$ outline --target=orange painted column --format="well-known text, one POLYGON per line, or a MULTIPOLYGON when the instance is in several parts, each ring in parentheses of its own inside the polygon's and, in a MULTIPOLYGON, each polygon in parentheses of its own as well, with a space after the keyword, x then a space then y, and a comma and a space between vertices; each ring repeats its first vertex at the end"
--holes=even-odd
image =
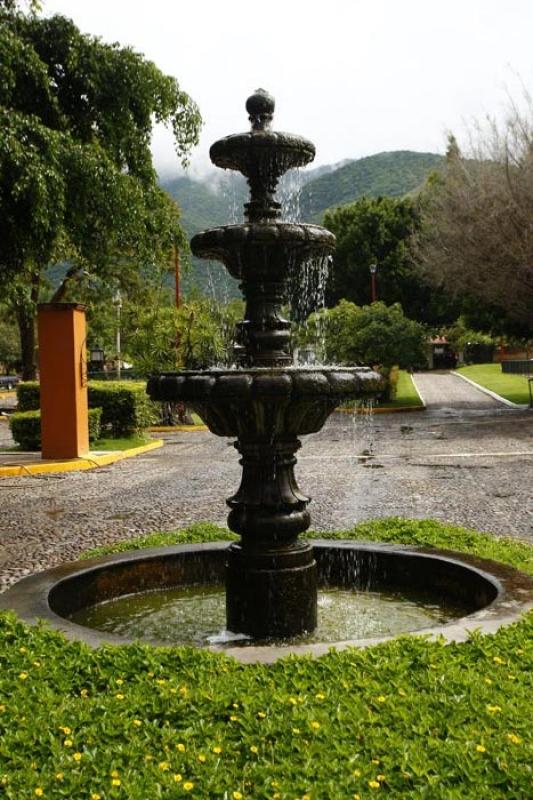
POLYGON ((42 453, 42 459, 74 458, 86 455, 89 451, 88 428, 88 410, 85 306, 74 303, 50 303, 38 305, 38 324, 42 453))

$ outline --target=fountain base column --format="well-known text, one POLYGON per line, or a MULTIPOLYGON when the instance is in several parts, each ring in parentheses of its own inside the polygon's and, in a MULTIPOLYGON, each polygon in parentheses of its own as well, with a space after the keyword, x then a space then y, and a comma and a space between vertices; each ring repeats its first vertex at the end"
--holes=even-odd
POLYGON ((313 631, 317 623, 317 570, 312 548, 308 543, 298 543, 291 547, 277 551, 259 551, 234 544, 229 548, 226 570, 226 604, 227 626, 230 631, 251 635, 255 638, 282 638, 313 631))
POLYGON ((227 628, 234 632, 247 634, 257 638, 272 638, 293 636, 314 630, 317 620, 317 589, 316 566, 311 545, 298 541, 298 535, 309 527, 310 517, 306 507, 309 500, 299 489, 294 475, 295 453, 301 445, 295 435, 278 439, 237 441, 236 446, 241 453, 243 472, 239 491, 227 501, 231 509, 228 519, 229 528, 241 536, 241 542, 230 547, 226 566, 227 628))

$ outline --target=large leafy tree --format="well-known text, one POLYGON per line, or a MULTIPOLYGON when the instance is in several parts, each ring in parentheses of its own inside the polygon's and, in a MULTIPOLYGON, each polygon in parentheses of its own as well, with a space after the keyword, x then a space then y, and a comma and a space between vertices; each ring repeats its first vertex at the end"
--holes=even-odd
POLYGON ((430 288, 413 259, 409 248, 410 240, 419 225, 418 205, 410 198, 379 197, 375 199, 365 198, 326 213, 323 224, 337 236, 337 245, 328 294, 328 305, 332 305, 344 298, 360 305, 370 302, 371 288, 370 265, 377 264, 377 298, 389 304, 399 302, 409 317, 433 324, 454 320, 457 315, 448 298, 441 290, 430 288))
POLYGON ((17 318, 21 336, 24 378, 32 377, 35 369, 35 344, 34 321, 36 304, 42 297, 46 264, 67 259, 70 266, 64 280, 72 279, 83 266, 102 276, 134 263, 142 269, 167 262, 171 248, 181 241, 177 207, 165 192, 158 187, 149 145, 154 121, 172 125, 178 156, 185 162, 190 149, 197 141, 201 121, 197 107, 173 77, 166 76, 151 62, 129 48, 106 44, 94 37, 82 34, 72 21, 61 16, 41 18, 34 13, 23 14, 11 0, 0 0, 0 285, 17 318))

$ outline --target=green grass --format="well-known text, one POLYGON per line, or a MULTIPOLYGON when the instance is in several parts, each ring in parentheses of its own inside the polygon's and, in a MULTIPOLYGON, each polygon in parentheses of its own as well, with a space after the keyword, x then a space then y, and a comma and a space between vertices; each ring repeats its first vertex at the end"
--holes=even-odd
POLYGON ((91 451, 124 451, 144 445, 151 441, 150 437, 140 435, 136 435, 125 438, 105 438, 97 440, 91 443, 90 447, 91 451))
MULTIPOLYGON (((288 657, 272 665, 242 665, 221 654, 182 648, 153 648, 137 645, 91 649, 44 628, 29 628, 9 614, 0 614, 0 798, 15 800, 75 798, 79 800, 178 800, 185 797, 227 800, 342 800, 387 797, 432 800, 525 800, 531 796, 531 740, 533 644, 533 614, 491 636, 473 635, 467 643, 449 645, 408 635, 368 650, 333 651, 319 659, 288 657)), ((434 522, 393 519, 365 523, 335 536, 449 547, 504 561, 532 572, 533 546, 434 522)), ((185 530, 138 539, 133 546, 229 537, 227 530, 199 524, 185 530)))
POLYGON ((494 392, 504 398, 514 403, 521 404, 529 404, 529 398, 528 384, 526 376, 506 374, 502 372, 500 364, 482 364, 462 367, 457 371, 476 383, 494 392))
POLYGON ((411 376, 408 372, 400 369, 397 386, 396 395, 393 401, 384 402, 379 404, 379 408, 384 408, 415 407, 424 405, 416 389, 411 376))

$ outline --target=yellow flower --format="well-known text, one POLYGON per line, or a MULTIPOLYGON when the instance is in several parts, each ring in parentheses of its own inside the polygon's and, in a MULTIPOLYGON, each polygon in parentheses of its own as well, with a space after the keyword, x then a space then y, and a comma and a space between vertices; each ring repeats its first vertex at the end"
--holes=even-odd
POLYGON ((380 783, 376 780, 370 780, 368 783, 369 788, 374 789, 379 789, 380 787, 380 783))
POLYGON ((32 662, 33 664, 33 666, 37 667, 37 668, 41 666, 41 662, 38 660, 36 660, 32 662))
POLYGON ((64 774, 63 772, 59 772, 55 774, 55 776, 56 780, 60 780, 59 781, 63 780, 64 776, 64 774))
POLYGON ((80 696, 83 698, 87 698, 88 696, 88 690, 86 689, 81 689, 80 692, 80 696))
POLYGON ((507 733, 507 738, 511 743, 515 744, 519 744, 522 742, 521 741, 520 737, 513 733, 507 733))
POLYGON ((187 687, 183 686, 179 688, 179 691, 180 695, 185 696, 187 696, 188 692, 188 691, 187 687))
POLYGON ((282 795, 278 792, 275 792, 273 796, 273 800, 280 800, 281 796, 282 795))
POLYGON ((479 744, 476 747, 476 751, 480 753, 482 753, 486 752, 486 748, 483 745, 479 744))
POLYGON ((122 693, 118 693, 115 695, 116 699, 120 700, 124 699, 124 695, 122 693))
POLYGON ((375 758, 371 760, 371 763, 376 765, 380 764, 380 760, 376 758, 375 758))
POLYGON ((490 685, 494 682, 489 677, 485 677, 484 680, 487 685, 490 685))
POLYGON ((353 795, 353 800, 361 800, 361 796, 357 793, 353 795))
POLYGON ((222 752, 222 748, 220 746, 217 746, 213 747, 213 753, 218 754, 219 754, 222 752))
POLYGON ((381 703, 385 703, 386 701, 386 700, 385 696, 381 695, 376 698, 377 702, 381 703))
POLYGON ((232 796, 233 800, 242 800, 243 796, 241 792, 239 791, 234 791, 232 794, 232 796))
POLYGON ((25 681, 28 677, 28 673, 24 672, 21 672, 19 675, 19 679, 23 681, 25 681))
POLYGON ((310 727, 314 730, 318 730, 320 727, 320 723, 316 721, 311 721, 310 723, 310 727))
POLYGON ((301 799, 302 800, 311 800, 311 796, 308 794, 304 794, 301 799))
POLYGON ((136 727, 141 727, 142 725, 142 724, 141 720, 137 719, 134 719, 132 724, 136 727))
POLYGON ((27 648, 23 646, 19 648, 19 652, 21 653, 25 653, 27 652, 27 648))
POLYGON ((362 772, 358 769, 355 769, 353 773, 353 776, 356 777, 360 777, 361 773, 362 772))
POLYGON ((238 720, 238 717, 234 715, 231 715, 229 719, 230 719, 230 721, 234 722, 238 720))
POLYGON ((255 754, 259 753, 258 752, 258 747, 256 745, 252 745, 250 748, 250 751, 255 754))
POLYGON ((6 710, 6 706, 4 704, 0 704, 0 713, 5 711, 6 710))
POLYGON ((258 718, 264 719, 262 718, 265 718, 267 716, 265 712, 260 711, 260 712, 257 713, 258 718))
POLYGON ((119 678, 116 680, 116 684, 120 686, 121 685, 123 685, 124 681, 123 679, 119 678))
POLYGON ((301 732, 299 728, 292 728, 292 733, 296 735, 300 734, 301 732))
POLYGON ((386 776, 384 774, 380 774, 376 776, 376 779, 381 782, 383 782, 385 780, 386 776))
POLYGON ((317 693, 315 696, 316 699, 319 700, 323 700, 325 699, 325 695, 321 693, 317 693))
POLYGON ((289 697, 288 700, 289 703, 293 705, 296 705, 297 703, 297 699, 293 697, 289 697))
POLYGON ((496 664, 500 664, 498 665, 504 664, 504 660, 497 656, 495 656, 494 658, 493 656, 493 662, 496 664))
POLYGON ((72 757, 73 759, 74 760, 78 762, 81 761, 82 757, 82 753, 80 752, 75 752, 72 757))
POLYGON ((522 655, 524 654, 524 650, 521 648, 517 648, 515 652, 516 652, 517 655, 522 655))
POLYGON ((401 688, 398 690, 398 694, 403 697, 406 696, 406 692, 401 688))
POLYGON ((206 760, 206 756, 203 754, 199 754, 198 757, 198 761, 202 763, 204 763, 206 760))
POLYGON ((177 773, 173 775, 173 778, 175 782, 181 782, 182 780, 182 775, 178 773, 177 773))
POLYGON ((114 770, 110 773, 111 777, 118 778, 119 776, 119 774, 117 770, 114 770))
POLYGON ((39 797, 41 797, 44 795, 44 791, 41 787, 37 787, 34 792, 35 795, 39 797))
POLYGON ((188 781, 183 784, 184 791, 191 791, 194 787, 194 783, 190 781, 188 781))
POLYGON ((176 745, 176 749, 180 752, 184 752, 185 750, 185 745, 182 743, 177 743, 176 745))
POLYGON ((157 679, 156 682, 159 685, 164 685, 166 683, 166 679, 157 679))
POLYGON ((73 741, 70 739, 65 739, 64 742, 64 746, 67 747, 72 747, 73 745, 73 741))
POLYGON ((148 754, 144 756, 145 760, 145 761, 149 761, 153 760, 153 756, 150 754, 148 754))
POLYGON ((169 762, 165 761, 161 761, 163 762, 159 762, 158 766, 160 770, 164 771, 168 771, 170 769, 170 765, 169 762))
POLYGON ((97 793, 92 793, 90 796, 90 800, 101 800, 101 795, 97 793))
POLYGON ((68 735, 72 733, 72 731, 70 727, 66 726, 60 726, 59 730, 60 730, 66 735, 68 735))
POLYGON ((486 705, 486 710, 490 713, 494 714, 502 711, 502 708, 498 705, 486 705))
POLYGON ((117 787, 121 785, 121 780, 117 778, 113 778, 111 782, 112 786, 113 786, 117 787))

